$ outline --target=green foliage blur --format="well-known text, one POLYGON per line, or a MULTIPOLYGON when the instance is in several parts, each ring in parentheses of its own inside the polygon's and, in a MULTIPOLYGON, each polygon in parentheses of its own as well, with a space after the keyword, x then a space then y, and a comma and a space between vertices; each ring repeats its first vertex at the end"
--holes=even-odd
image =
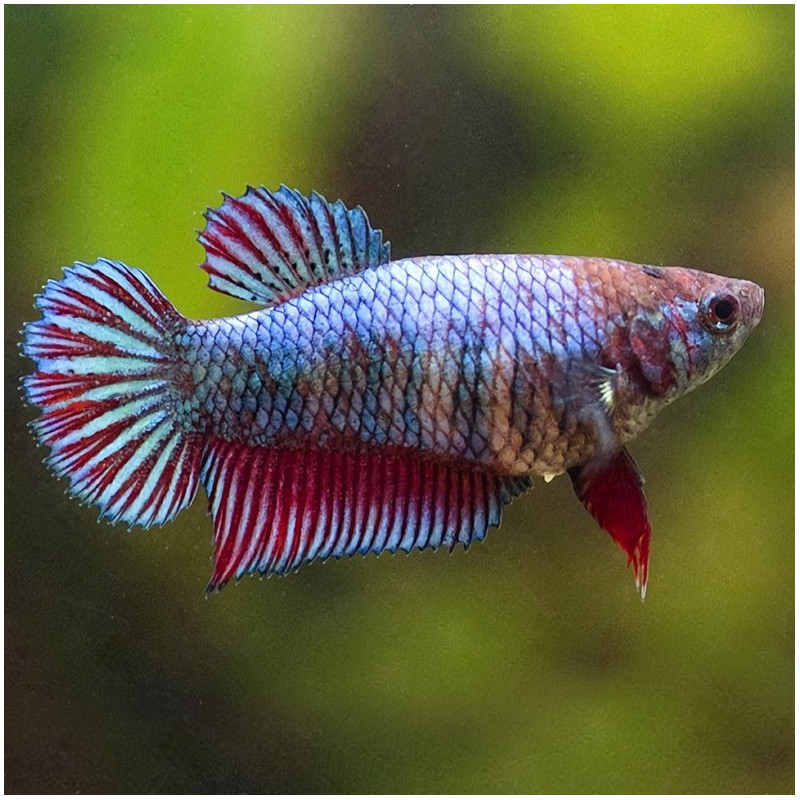
POLYGON ((792 6, 5 6, 6 173, 5 257, 6 337, 6 790, 10 792, 276 792, 769 793, 794 791, 794 402, 794 10, 792 6), (144 268, 184 313, 198 317, 231 315, 251 308, 206 289, 195 231, 222 191, 240 195, 248 183, 312 189, 362 205, 392 242, 394 256, 451 252, 571 253, 698 267, 756 280, 766 288, 766 318, 739 356, 707 386, 666 411, 631 448, 645 475, 654 535, 649 596, 640 603, 623 555, 577 503, 566 478, 543 484, 508 509, 502 529, 466 554, 439 552, 312 565, 285 579, 248 579, 206 600, 212 532, 203 497, 165 529, 131 533, 96 522, 96 513, 63 495, 64 484, 48 473, 25 425, 36 415, 20 403, 16 382, 31 366, 17 355, 18 329, 35 315, 32 295, 65 264, 107 256, 144 268))

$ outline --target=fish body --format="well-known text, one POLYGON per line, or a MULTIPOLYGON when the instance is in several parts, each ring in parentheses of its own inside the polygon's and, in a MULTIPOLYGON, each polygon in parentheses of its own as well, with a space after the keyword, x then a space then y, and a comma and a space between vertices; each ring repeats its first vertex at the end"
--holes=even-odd
POLYGON ((210 589, 248 573, 286 573, 315 558, 471 543, 499 523, 502 506, 529 487, 532 479, 569 473, 581 501, 627 553, 642 591, 646 588, 650 531, 639 472, 624 448, 664 406, 706 380, 736 352, 762 315, 763 291, 753 283, 682 268, 661 268, 608 259, 521 255, 433 256, 392 261, 380 232, 371 228, 363 212, 282 188, 277 193, 255 188, 208 213, 202 240, 211 288, 261 304, 261 309, 232 318, 192 321, 182 317, 142 272, 111 261, 75 265, 37 298, 43 319, 27 324, 22 349, 37 365, 25 382, 28 400, 45 411, 34 426, 56 472, 68 476, 74 495, 101 508, 101 516, 147 526, 165 522, 190 503, 200 482, 206 490, 215 527, 215 567, 210 589))

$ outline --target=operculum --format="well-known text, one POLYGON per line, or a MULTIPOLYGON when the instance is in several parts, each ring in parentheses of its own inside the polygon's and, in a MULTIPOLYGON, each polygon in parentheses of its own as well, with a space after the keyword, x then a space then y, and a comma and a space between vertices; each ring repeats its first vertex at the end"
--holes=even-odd
POLYGON ((667 319, 652 320, 645 316, 637 316, 631 322, 629 328, 629 339, 632 353, 638 365, 642 378, 650 392, 656 396, 662 396, 677 385, 677 372, 672 357, 669 331, 670 327, 667 319))

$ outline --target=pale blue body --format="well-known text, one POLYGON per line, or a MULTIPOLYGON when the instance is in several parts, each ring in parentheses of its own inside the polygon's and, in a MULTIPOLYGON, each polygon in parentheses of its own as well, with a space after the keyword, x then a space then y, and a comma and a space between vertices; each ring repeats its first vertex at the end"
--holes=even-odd
POLYGON ((582 390, 608 343, 608 328, 620 322, 621 315, 588 315, 572 266, 531 256, 483 256, 415 259, 394 262, 311 289, 279 305, 238 317, 193 323, 180 338, 182 353, 191 372, 194 388, 188 405, 193 428, 256 445, 415 448, 447 458, 482 463, 512 474, 558 473, 590 456, 595 444, 590 425, 592 413, 581 404, 598 402, 597 396, 582 390))

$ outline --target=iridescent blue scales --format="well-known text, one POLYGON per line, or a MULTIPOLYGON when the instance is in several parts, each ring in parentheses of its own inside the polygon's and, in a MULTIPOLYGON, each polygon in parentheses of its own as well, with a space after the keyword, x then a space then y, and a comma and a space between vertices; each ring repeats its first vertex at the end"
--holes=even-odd
MULTIPOLYGON (((521 256, 484 256, 467 258, 447 257, 397 261, 308 291, 273 308, 237 317, 190 324, 177 342, 192 379, 190 426, 253 445, 360 449, 365 446, 393 447, 482 465, 507 475, 556 474, 590 457, 596 446, 592 417, 598 396, 590 384, 584 409, 577 380, 568 398, 571 370, 581 379, 595 371, 599 382, 613 375, 597 365, 610 334, 581 308, 573 268, 563 260, 521 256)), ((622 314, 610 315, 602 309, 613 325, 623 325, 622 314)))
POLYGON ((705 380, 732 356, 761 318, 764 294, 755 284, 680 268, 664 269, 605 259, 514 255, 425 257, 392 262, 380 232, 370 228, 363 211, 283 188, 274 193, 254 188, 209 213, 202 240, 211 287, 261 305, 261 309, 233 318, 191 322, 179 314, 141 272, 107 260, 68 268, 63 279, 48 284, 37 303, 43 318, 26 326, 23 350, 37 365, 25 382, 29 401, 44 410, 35 427, 39 440, 51 448, 50 463, 80 499, 100 507, 102 516, 147 526, 165 522, 190 503, 200 481, 207 492, 215 529, 215 565, 210 589, 247 573, 284 573, 316 558, 472 543, 500 522, 502 506, 529 487, 533 477, 569 473, 580 500, 626 552, 643 592, 646 587, 650 531, 639 472, 624 447, 668 403, 705 380))

